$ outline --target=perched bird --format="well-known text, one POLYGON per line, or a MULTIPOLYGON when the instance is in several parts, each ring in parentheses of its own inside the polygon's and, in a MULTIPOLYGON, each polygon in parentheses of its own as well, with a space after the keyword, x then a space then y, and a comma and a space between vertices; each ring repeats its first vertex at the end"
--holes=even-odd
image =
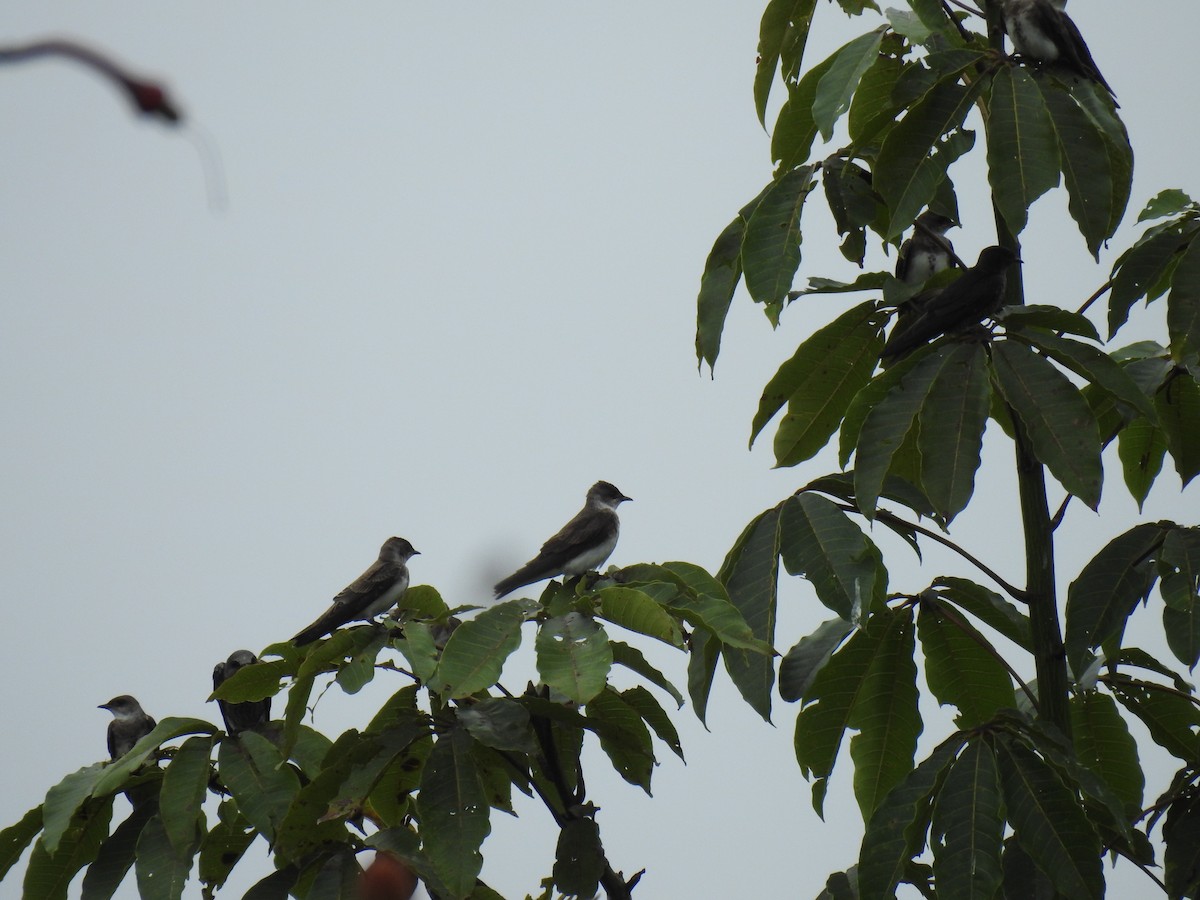
POLYGON ((619 521, 616 510, 620 503, 631 500, 613 485, 605 481, 599 481, 588 490, 584 508, 556 534, 545 542, 537 556, 511 575, 496 584, 494 590, 497 598, 518 588, 559 575, 574 576, 597 568, 609 557, 616 545, 619 533, 619 521))
POLYGON ((129 752, 140 739, 151 732, 157 724, 154 718, 146 714, 136 699, 129 695, 120 695, 97 707, 110 711, 114 717, 107 727, 107 745, 111 760, 116 760, 129 752))
MULTIPOLYGON (((271 701, 269 697, 258 701, 232 702, 220 699, 217 700, 228 734, 235 736, 246 730, 253 730, 261 727, 269 722, 271 701)), ((260 660, 249 650, 236 650, 225 661, 217 663, 213 670, 213 686, 215 690, 237 671, 260 660)))
POLYGON ((1013 264, 1021 261, 1011 249, 993 245, 984 249, 975 265, 965 270, 961 276, 937 294, 930 297, 907 321, 898 323, 887 340, 881 355, 883 359, 897 358, 943 334, 975 323, 997 311, 1003 304, 1007 279, 1007 270, 1013 264))
POLYGON ((1002 0, 1002 10, 1005 29, 1016 51, 1023 56, 1044 63, 1057 63, 1073 73, 1099 84, 1115 99, 1115 92, 1101 74, 1078 28, 1062 8, 1049 0, 1002 0))
POLYGON ((907 284, 914 285, 922 284, 935 274, 949 268, 954 259, 953 245, 945 236, 946 231, 958 224, 953 219, 928 209, 915 220, 913 233, 901 246, 897 260, 895 272, 896 277, 907 284))
POLYGON ((316 640, 350 621, 371 619, 387 611, 399 601, 409 585, 409 575, 406 563, 412 556, 419 554, 406 539, 391 536, 382 546, 377 560, 358 578, 335 597, 330 607, 315 621, 292 638, 293 645, 303 646, 316 640))

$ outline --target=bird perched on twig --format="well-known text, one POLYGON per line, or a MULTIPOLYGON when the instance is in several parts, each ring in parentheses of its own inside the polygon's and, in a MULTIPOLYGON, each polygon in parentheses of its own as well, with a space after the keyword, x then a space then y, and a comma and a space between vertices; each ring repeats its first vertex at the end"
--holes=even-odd
MULTIPOLYGON (((231 702, 221 699, 217 701, 228 733, 233 737, 244 731, 258 729, 269 722, 271 701, 269 697, 258 701, 231 702)), ((230 654, 226 661, 217 663, 213 670, 213 689, 217 689, 229 678, 238 671, 259 661, 256 655, 248 650, 237 650, 230 654)))
POLYGON ((97 707, 110 711, 114 717, 107 727, 107 746, 111 759, 116 760, 128 753, 140 739, 151 732, 157 724, 154 718, 145 713, 137 700, 130 695, 120 695, 97 707))
POLYGON ((965 270, 961 276, 927 301, 907 322, 898 324, 886 342, 881 355, 884 360, 901 357, 938 336, 975 323, 999 310, 1003 304, 1007 280, 1007 271, 1012 264, 1020 262, 1019 257, 1010 249, 994 245, 984 248, 975 265, 965 270))
POLYGON ((537 556, 514 573, 495 585, 495 596, 499 598, 518 588, 560 575, 575 576, 597 568, 609 557, 616 545, 619 533, 619 521, 616 510, 620 503, 631 500, 609 482, 599 481, 588 490, 584 508, 556 534, 544 543, 537 556))
POLYGON ((419 554, 406 539, 391 536, 382 546, 377 560, 361 575, 335 597, 330 607, 315 621, 292 638, 293 645, 302 646, 314 641, 347 623, 358 619, 369 620, 387 611, 399 601, 409 586, 409 575, 406 563, 413 556, 419 554))
POLYGON ((1115 99, 1115 92, 1100 72, 1077 26, 1064 11, 1049 0, 1002 0, 1002 10, 1005 29, 1016 51, 1023 56, 1046 64, 1057 63, 1066 69, 1103 87, 1115 99))

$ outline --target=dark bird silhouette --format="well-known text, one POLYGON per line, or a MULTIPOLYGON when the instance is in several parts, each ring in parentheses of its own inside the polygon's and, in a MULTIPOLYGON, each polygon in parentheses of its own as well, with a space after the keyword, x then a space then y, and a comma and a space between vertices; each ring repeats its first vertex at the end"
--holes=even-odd
POLYGON ((928 209, 915 220, 913 233, 901 246, 897 260, 895 272, 896 277, 907 284, 914 285, 922 284, 934 275, 950 267, 955 258, 952 243, 945 236, 946 231, 958 224, 953 219, 928 209))
POLYGON ((120 695, 97 707, 110 711, 114 717, 107 727, 107 746, 111 760, 116 760, 129 752, 140 739, 151 732, 157 724, 154 718, 146 714, 136 699, 129 695, 120 695))
POLYGON ((335 597, 330 607, 315 621, 292 638, 293 645, 302 646, 312 642, 352 620, 369 620, 387 611, 399 601, 409 585, 409 575, 406 563, 413 556, 419 554, 406 539, 391 536, 382 546, 377 560, 361 575, 335 597))
POLYGON ((537 556, 511 575, 496 584, 494 590, 497 598, 518 588, 560 575, 575 576, 597 568, 609 557, 616 545, 619 533, 619 520, 616 510, 620 503, 631 500, 613 485, 605 481, 598 481, 588 490, 584 508, 556 534, 545 542, 537 556))
MULTIPOLYGON (((218 699, 218 703, 228 734, 234 737, 244 731, 257 729, 269 723, 271 701, 269 697, 258 701, 233 702, 218 699)), ((240 669, 258 662, 257 656, 248 650, 237 650, 230 654, 226 661, 217 663, 213 670, 213 685, 214 691, 240 669)))
POLYGON ((1099 84, 1115 99, 1115 92, 1100 72, 1078 28, 1066 13, 1048 0, 1002 0, 1004 27, 1016 51, 1023 56, 1047 64, 1056 63, 1075 74, 1099 84))
POLYGON ((904 322, 898 322, 885 344, 881 357, 885 360, 898 358, 943 334, 973 324, 994 313, 1003 305, 1009 266, 1021 261, 1011 249, 993 245, 984 249, 975 265, 965 270, 961 276, 941 291, 932 295, 904 322))

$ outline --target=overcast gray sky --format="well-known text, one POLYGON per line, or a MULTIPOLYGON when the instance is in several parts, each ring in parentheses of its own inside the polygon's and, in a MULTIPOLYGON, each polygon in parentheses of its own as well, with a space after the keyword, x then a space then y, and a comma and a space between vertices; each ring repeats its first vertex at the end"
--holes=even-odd
MULTIPOLYGON (((28 723, 6 741, 0 825, 12 823, 64 774, 103 757, 107 714, 95 705, 129 691, 154 715, 218 716, 206 699, 212 665, 238 647, 257 649, 295 633, 373 559, 383 538, 399 533, 419 548, 412 578, 438 586, 452 604, 486 602, 490 583, 525 559, 578 508, 588 485, 603 477, 631 496, 613 564, 688 559, 715 570, 746 521, 800 484, 837 467, 830 453, 793 470, 771 471, 770 434, 747 454, 748 427, 762 386, 807 333, 846 305, 845 298, 811 298, 787 310, 776 332, 742 294, 734 303, 714 381, 697 374, 692 347, 696 287, 712 239, 771 176, 768 139, 756 122, 750 91, 763 2, 400 4, 117 2, 97 6, 47 0, 6 10, 4 41, 65 33, 103 48, 169 84, 194 126, 181 135, 132 117, 110 86, 61 61, 0 70, 0 115, 6 123, 0 191, 0 396, 4 566, 0 567, 7 721, 28 723), (226 205, 210 209, 205 161, 218 151, 226 205)), ((739 701, 721 673, 705 733, 688 708, 678 714, 688 766, 663 749, 652 800, 619 780, 598 751, 589 757, 588 783, 612 864, 628 872, 647 867, 639 897, 815 896, 828 873, 853 863, 862 829, 843 758, 820 822, 791 752, 795 707, 778 704, 772 728, 739 701)), ((1076 0, 1069 8, 1120 98, 1138 158, 1131 210, 1174 185, 1199 196, 1194 148, 1199 7, 1194 0, 1161 0, 1137 18, 1122 0, 1076 0)), ((1077 305, 1098 286, 1132 232, 1124 230, 1095 267, 1056 195, 1035 205, 1023 252, 1030 301, 1077 305)), ((978 497, 954 533, 1015 582, 1023 570, 1007 444, 990 433, 978 497)), ((555 833, 545 812, 527 802, 516 821, 495 813, 482 876, 508 897, 533 892, 552 864, 555 833)), ((1134 515, 1113 457, 1100 517, 1076 507, 1067 522, 1081 529, 1060 553, 1063 580, 1134 515)), ((993 240, 982 169, 968 161, 954 171, 964 224, 954 241, 965 259, 993 240)), ((786 585, 777 644, 783 651, 829 615, 803 582, 786 585)), ((883 535, 894 589, 918 589, 939 573, 971 574, 931 549, 924 565, 883 535)), ((818 215, 807 219, 801 276, 853 277, 818 215)), ((363 723, 393 684, 349 698, 330 691, 315 724, 331 734, 363 723)), ((821 3, 808 52, 810 64, 869 26, 821 3)), ((1193 521, 1171 471, 1153 492, 1146 515, 1193 521)), ((683 686, 683 655, 653 647, 654 660, 683 686)), ((267 871, 265 856, 230 884, 232 897, 267 871)), ((1164 785, 1171 763, 1152 754, 1148 794, 1164 785)), ((505 680, 519 687, 532 669, 525 647, 505 680)), ((1113 882, 1113 897, 1147 887, 1135 872, 1113 882)), ((945 716, 928 720, 922 750, 946 731, 945 716)), ((1143 615, 1146 635, 1160 630, 1158 598, 1143 615)), ((19 870, 0 885, 0 898, 19 896, 19 870)), ((1119 343, 1158 333, 1132 327, 1119 343)))

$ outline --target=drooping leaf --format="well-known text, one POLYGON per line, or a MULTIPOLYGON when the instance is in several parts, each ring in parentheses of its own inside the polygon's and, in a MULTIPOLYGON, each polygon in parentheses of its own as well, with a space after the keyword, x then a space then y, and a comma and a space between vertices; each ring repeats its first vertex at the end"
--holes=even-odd
POLYGON ((951 521, 968 503, 973 493, 975 473, 979 466, 983 434, 987 422, 990 391, 986 359, 982 344, 957 344, 949 347, 943 367, 939 371, 919 412, 918 449, 921 455, 921 486, 926 496, 946 522, 951 521))
POLYGON ((446 644, 436 671, 430 682, 430 689, 455 698, 465 697, 485 689, 498 680, 505 661, 520 644, 522 627, 530 610, 529 601, 518 599, 500 603, 487 609, 454 630, 446 644))
POLYGON ((1070 699, 1071 721, 1074 749, 1081 763, 1094 771, 1122 802, 1127 817, 1132 819, 1142 810, 1145 779, 1139 759, 1136 742, 1132 736, 1112 697, 1094 690, 1075 693, 1070 699))
POLYGON ((376 661, 379 653, 389 642, 389 633, 381 629, 370 641, 350 658, 349 662, 340 668, 335 679, 344 692, 352 695, 360 690, 374 678, 376 661))
POLYGON ((885 29, 881 27, 853 39, 836 52, 833 64, 820 81, 813 104, 813 118, 825 141, 831 140, 835 123, 849 108, 852 97, 863 74, 877 58, 880 45, 885 29))
POLYGON ((785 82, 793 79, 799 70, 817 0, 771 0, 761 18, 756 72, 754 82, 754 99, 759 121, 765 127, 766 104, 778 67, 785 82))
POLYGON ((95 859, 88 867, 80 888, 80 900, 111 900, 135 862, 138 840, 146 824, 155 813, 154 803, 145 803, 134 808, 127 818, 117 826, 100 847, 95 859))
POLYGON ((1001 854, 1005 821, 996 761, 991 748, 985 741, 977 740, 969 744, 951 767, 934 805, 931 836, 934 849, 934 873, 940 896, 989 900, 995 897, 1002 881, 1001 854))
POLYGON ((107 796, 99 799, 89 800, 77 809, 67 829, 59 837, 56 851, 52 854, 47 850, 43 838, 35 842, 25 872, 22 888, 22 900, 66 900, 70 883, 80 870, 94 861, 107 835, 112 813, 113 797, 107 796))
POLYGON ((265 738, 254 732, 244 732, 237 741, 223 739, 218 754, 219 772, 224 783, 237 801, 240 810, 256 829, 272 840, 300 786, 299 780, 294 770, 286 764, 277 747, 265 738))
POLYGON ((893 121, 900 110, 892 95, 892 90, 904 64, 902 60, 893 56, 880 55, 863 74, 851 102, 848 118, 848 128, 851 138, 860 145, 872 139, 893 121))
POLYGON ((588 701, 585 711, 589 725, 600 738, 601 747, 608 756, 614 768, 627 782, 641 787, 649 794, 651 777, 655 761, 650 734, 640 715, 620 694, 610 687, 606 687, 588 701))
POLYGON ((675 647, 683 647, 682 633, 677 622, 662 605, 642 591, 631 587, 618 586, 601 589, 597 594, 600 600, 600 615, 608 621, 632 631, 650 636, 675 647))
POLYGON ((818 89, 824 76, 828 73, 836 59, 836 53, 806 72, 797 83, 788 83, 788 99, 780 110, 771 139, 771 157, 777 164, 777 171, 788 171, 806 163, 818 130, 813 114, 813 107, 818 89))
POLYGON ((464 729, 454 729, 436 741, 423 771, 418 799, 423 846, 438 876, 453 898, 465 898, 472 892, 483 861, 479 848, 490 831, 488 803, 471 754, 471 738, 464 729))
POLYGON ((613 659, 606 632, 592 617, 576 612, 569 613, 546 620, 539 628, 535 642, 538 672, 544 682, 580 705, 587 703, 604 688, 613 659))
POLYGON ((190 843, 181 849, 173 846, 160 815, 151 817, 138 838, 135 866, 139 896, 145 900, 177 900, 181 897, 190 872, 193 859, 192 847, 199 835, 195 820, 192 820, 192 833, 190 843))
POLYGON ((1195 427, 1195 423, 1200 420, 1200 387, 1194 378, 1185 372, 1180 371, 1169 377, 1155 397, 1155 406, 1164 435, 1178 474, 1185 487, 1200 471, 1200 434, 1195 427))
POLYGON ((290 748, 297 738, 300 726, 317 676, 325 672, 336 671, 347 658, 352 658, 364 649, 378 634, 377 626, 366 625, 342 629, 335 632, 326 639, 308 646, 289 691, 284 716, 284 752, 290 752, 290 748))
POLYGON ((1178 264, 1177 256, 1196 234, 1197 226, 1193 224, 1183 229, 1171 227, 1150 231, 1116 261, 1112 278, 1113 287, 1108 299, 1109 307, 1108 315, 1109 337, 1114 336, 1127 320, 1130 308, 1139 299, 1147 295, 1153 285, 1163 277, 1169 267, 1178 264))
POLYGON ((591 897, 596 895, 604 868, 605 859, 600 841, 599 829, 593 818, 571 819, 561 829, 557 844, 553 874, 554 884, 563 894, 584 897, 591 897))
POLYGON ((210 772, 210 760, 213 742, 213 736, 197 736, 188 739, 179 748, 165 771, 159 801, 162 826, 175 855, 183 854, 196 841, 196 825, 207 790, 210 772))
POLYGON ((682 695, 674 685, 667 679, 663 673, 648 662, 640 650, 630 645, 610 639, 609 645, 613 655, 614 664, 625 666, 668 693, 675 701, 678 708, 682 708, 684 702, 682 695))
MULTIPOLYGON (((1000 709, 1015 707, 1015 698, 1011 678, 983 637, 962 616, 939 600, 922 599, 918 621, 918 631, 925 660, 925 676, 930 689, 942 705, 950 705, 957 708, 956 724, 963 729, 983 725, 1000 709)), ((997 867, 1000 852, 997 846, 997 867)))
POLYGON ((231 821, 221 820, 214 824, 205 837, 200 850, 198 868, 198 879, 213 893, 225 884, 233 868, 241 859, 257 835, 246 819, 238 815, 230 817, 231 821))
POLYGON ((99 762, 70 773, 48 791, 42 807, 42 836, 39 842, 46 852, 52 855, 57 853, 59 842, 70 827, 78 810, 93 793, 97 785, 112 767, 99 762))
POLYGON ((998 384, 1004 398, 1016 413, 1032 443, 1034 454, 1066 489, 1094 509, 1099 505, 1102 479, 1100 439, 1095 419, 1078 389, 1051 364, 1024 345, 1014 341, 1003 341, 993 347, 993 364, 998 384))
POLYGON ((693 711, 702 724, 706 724, 707 704, 721 650, 721 642, 710 632, 697 630, 690 636, 690 650, 688 662, 688 693, 692 703, 693 711))
POLYGON ((530 725, 528 710, 516 701, 505 698, 485 698, 469 706, 458 707, 457 717, 474 739, 483 745, 501 750, 529 753, 537 753, 537 746, 530 725))
POLYGON ((713 368, 720 350, 721 338, 728 310, 742 273, 740 252, 746 224, 739 215, 718 236, 707 259, 697 300, 696 354, 698 365, 706 363, 713 368))
POLYGON ((1118 433, 1118 454, 1121 461, 1126 485, 1141 511, 1145 500, 1161 469, 1167 447, 1165 434, 1162 429, 1143 418, 1138 418, 1118 433))
POLYGON ((1152 739, 1174 756, 1190 765, 1200 761, 1200 742, 1197 737, 1197 731, 1200 727, 1200 713, 1189 698, 1157 689, 1151 684, 1131 681, 1112 685, 1114 695, 1118 701, 1145 725, 1152 739))
POLYGON ((649 691, 643 687, 639 686, 621 692, 620 697, 637 712, 658 738, 670 748, 680 759, 684 759, 681 742, 677 731, 669 716, 649 691))
POLYGON ((996 205, 1014 235, 1020 234, 1025 228, 1028 207, 1045 192, 1058 185, 1060 163, 1055 131, 1043 97, 1028 69, 1022 66, 1001 66, 992 77, 987 120, 988 146, 988 176, 996 205))
POLYGON ((1172 898, 1194 896, 1200 885, 1200 797, 1193 791, 1170 804, 1162 832, 1166 847, 1164 855, 1164 873, 1168 896, 1172 898))
POLYGON ((0 880, 7 873, 42 829, 43 823, 43 806, 39 805, 31 809, 17 822, 0 832, 0 880))
POLYGON ((1066 333, 1086 337, 1098 342, 1100 337, 1095 325, 1084 315, 1051 305, 1028 304, 1020 306, 1005 306, 993 317, 1004 324, 1009 331, 1014 331, 1032 328, 1066 333))
POLYGON ((814 186, 812 166, 802 166, 783 173, 765 194, 747 223, 741 255, 746 287, 754 301, 769 305, 782 305, 800 262, 800 245, 802 238, 800 218, 804 202, 814 186))
POLYGON ((933 584, 940 596, 953 603, 1027 651, 1030 649, 1029 618, 1011 603, 995 592, 966 579, 951 577, 942 577, 935 580, 933 584))
POLYGON ((828 661, 836 649, 853 629, 853 623, 839 617, 826 621, 811 634, 803 638, 784 656, 779 668, 779 691, 782 699, 788 702, 796 702, 802 698, 821 669, 828 661))

